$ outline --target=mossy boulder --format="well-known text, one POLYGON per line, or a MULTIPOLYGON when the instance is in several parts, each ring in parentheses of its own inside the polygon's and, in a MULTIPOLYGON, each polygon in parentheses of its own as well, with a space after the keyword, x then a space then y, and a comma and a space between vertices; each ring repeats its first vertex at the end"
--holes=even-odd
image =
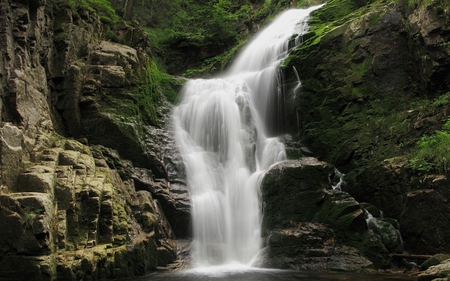
POLYGON ((419 274, 418 279, 418 281, 432 281, 430 280, 438 281, 446 281, 450 280, 450 259, 442 260, 439 264, 430 266, 430 267, 423 272, 419 274))
MULTIPOLYGON (((268 237, 268 252, 271 266, 295 268, 302 268, 301 264, 319 252, 322 264, 315 266, 322 269, 327 267, 332 268, 333 260, 324 257, 329 257, 328 246, 339 248, 339 255, 343 260, 356 258, 359 262, 345 264, 346 270, 364 270, 369 264, 379 268, 387 268, 391 266, 390 249, 396 246, 388 244, 392 241, 382 237, 389 234, 381 228, 377 228, 378 234, 368 228, 365 212, 360 203, 347 193, 342 191, 335 185, 333 186, 333 178, 337 176, 335 168, 331 165, 312 157, 304 157, 297 160, 292 160, 274 165, 265 175, 261 188, 264 205, 263 212, 263 235, 268 237), (316 230, 320 230, 315 238, 308 236, 316 230), (344 247, 349 247, 354 250, 344 251, 344 247), (362 261, 367 258, 369 263, 362 261), (297 244, 302 246, 293 246, 297 244)), ((385 227, 390 230, 390 224, 386 223, 385 227)))
POLYGON ((450 255, 446 254, 436 254, 421 264, 421 270, 427 270, 429 267, 437 265, 449 259, 450 259, 450 255))
POLYGON ((262 195, 264 203, 264 211, 263 229, 270 229, 289 225, 289 221, 311 221, 318 210, 320 204, 324 198, 324 194, 323 189, 329 188, 328 178, 335 168, 325 162, 323 162, 311 157, 306 157, 298 160, 294 160, 277 164, 265 174, 262 185, 262 195))

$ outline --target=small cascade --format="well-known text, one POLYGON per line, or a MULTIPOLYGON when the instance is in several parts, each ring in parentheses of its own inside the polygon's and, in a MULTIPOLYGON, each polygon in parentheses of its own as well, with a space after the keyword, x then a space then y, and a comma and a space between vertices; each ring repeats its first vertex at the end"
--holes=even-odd
MULTIPOLYGON (((403 253, 404 251, 403 242, 398 223, 396 220, 392 220, 392 222, 386 220, 381 217, 380 218, 374 217, 368 210, 364 210, 366 222, 369 230, 376 234, 380 240, 385 246, 390 253, 403 253)), ((380 211, 380 216, 382 213, 380 211)))
POLYGON ((338 169, 335 168, 334 171, 330 177, 331 186, 333 191, 336 192, 342 191, 342 184, 344 184, 344 180, 345 174, 341 173, 338 169))
POLYGON ((284 144, 277 139, 275 117, 282 111, 283 95, 277 76, 280 63, 288 56, 289 48, 301 42, 301 36, 308 28, 306 23, 310 12, 321 6, 317 6, 305 10, 295 9, 286 11, 278 17, 245 48, 226 75, 213 79, 201 79, 188 81, 181 91, 182 101, 174 110, 173 117, 175 137, 185 164, 192 207, 193 233, 192 256, 198 266, 208 266, 234 263, 251 265, 261 248, 261 233, 260 182, 265 171, 272 165, 286 158, 284 144))

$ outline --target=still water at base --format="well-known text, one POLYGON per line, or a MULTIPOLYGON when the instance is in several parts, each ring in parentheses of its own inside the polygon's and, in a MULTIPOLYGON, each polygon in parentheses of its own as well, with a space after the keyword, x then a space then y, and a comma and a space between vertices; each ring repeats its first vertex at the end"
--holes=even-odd
POLYGON ((177 271, 166 271, 153 273, 143 277, 131 279, 123 279, 129 281, 133 280, 140 281, 153 281, 157 280, 172 281, 205 281, 209 280, 216 281, 282 281, 298 280, 313 281, 336 280, 359 281, 383 281, 406 280, 416 280, 416 278, 405 275, 397 274, 366 274, 344 273, 326 273, 310 272, 287 270, 263 269, 213 269, 201 269, 177 271))

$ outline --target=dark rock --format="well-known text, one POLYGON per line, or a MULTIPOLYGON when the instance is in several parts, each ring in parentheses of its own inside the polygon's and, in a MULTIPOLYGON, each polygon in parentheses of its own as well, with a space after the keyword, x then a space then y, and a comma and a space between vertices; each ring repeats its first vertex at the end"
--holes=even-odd
POLYGON ((439 264, 449 259, 450 259, 450 255, 446 254, 437 254, 428 259, 420 265, 421 270, 426 270, 432 266, 438 265, 439 264))
POLYGON ((268 267, 303 270, 326 271, 362 271, 372 269, 374 264, 362 256, 355 248, 343 246, 336 243, 334 233, 331 229, 317 223, 298 223, 290 228, 280 229, 271 231, 267 239, 267 264, 263 264, 268 267))
POLYGON ((388 268, 391 264, 391 260, 387 246, 396 247, 390 244, 391 240, 382 241, 383 234, 378 236, 368 229, 364 212, 359 203, 347 193, 333 188, 330 178, 335 172, 334 166, 311 157, 304 157, 300 159, 276 164, 267 172, 263 180, 261 188, 264 205, 263 214, 263 235, 268 238, 268 264, 275 267, 315 269, 324 270, 362 270, 373 265, 378 268, 388 268), (340 267, 336 259, 345 260, 340 267))
POLYGON ((448 112, 446 93, 450 90, 449 76, 450 56, 448 45, 449 37, 449 10, 445 4, 433 5, 429 3, 409 3, 387 4, 381 1, 372 1, 370 5, 359 6, 345 1, 331 1, 323 8, 314 12, 310 21, 311 31, 302 45, 291 53, 284 67, 286 86, 297 81, 296 69, 302 83, 301 91, 295 95, 296 103, 287 96, 288 110, 288 133, 293 135, 312 151, 315 156, 334 165, 345 174, 347 183, 343 189, 360 202, 368 202, 399 222, 406 249, 409 253, 426 254, 450 251, 448 242, 444 237, 449 236, 448 196, 447 180, 431 178, 425 173, 408 167, 408 158, 420 137, 441 129, 448 112), (442 105, 433 106, 433 112, 424 112, 419 107, 437 98, 445 100, 442 105), (440 214, 439 219, 433 214, 440 214))

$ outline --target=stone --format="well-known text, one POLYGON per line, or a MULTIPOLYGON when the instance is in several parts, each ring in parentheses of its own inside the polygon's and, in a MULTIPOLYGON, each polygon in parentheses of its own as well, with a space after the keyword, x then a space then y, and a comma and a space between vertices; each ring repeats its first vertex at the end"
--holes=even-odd
MULTIPOLYGON (((297 160, 290 160, 275 165, 267 171, 262 182, 261 188, 263 204, 263 219, 262 230, 263 236, 269 239, 268 246, 270 255, 274 260, 269 262, 284 268, 301 268, 300 264, 304 263, 318 253, 327 256, 328 246, 322 244, 324 239, 317 239, 308 235, 316 226, 307 224, 308 222, 327 226, 327 231, 322 225, 319 237, 332 237, 333 247, 353 248, 349 252, 343 251, 341 259, 349 258, 348 264, 342 263, 343 267, 351 268, 361 266, 360 270, 374 266, 378 268, 388 268, 391 263, 391 257, 382 240, 382 235, 378 236, 369 231, 363 210, 360 204, 348 193, 332 188, 333 183, 332 178, 335 174, 335 168, 331 165, 312 157, 304 157, 297 160), (295 247, 297 243, 303 245, 304 249, 300 250, 295 247), (279 244, 277 238, 282 239, 279 244), (296 226, 300 228, 292 228, 296 226)), ((327 259, 323 259, 318 267, 326 268, 327 259)), ((393 245, 386 239, 385 243, 394 248, 399 244, 393 245)), ((334 259, 330 257, 329 262, 338 267, 334 259)))
POLYGON ((339 245, 335 241, 334 232, 322 224, 304 222, 302 223, 293 224, 290 228, 278 229, 271 231, 268 237, 268 252, 266 253, 269 258, 267 262, 264 266, 279 268, 302 270, 327 271, 360 271, 369 270, 373 268, 372 262, 362 256, 356 249, 339 245))
POLYGON ((54 170, 48 167, 36 165, 32 167, 26 171, 19 174, 17 188, 17 192, 40 192, 54 195, 55 174, 54 170))
POLYGON ((261 186, 262 194, 262 199, 264 203, 263 216, 263 228, 273 228, 288 225, 290 221, 311 221, 314 217, 318 210, 318 204, 323 201, 325 194, 322 189, 330 188, 328 180, 329 175, 333 172, 334 168, 327 163, 323 162, 311 157, 304 157, 298 160, 291 160, 274 165, 265 175, 261 186))
POLYGON ((27 255, 45 255, 51 253, 53 246, 53 233, 52 228, 54 219, 53 216, 53 204, 48 194, 25 192, 27 193, 15 193, 7 195, 2 195, 0 200, 2 205, 5 209, 0 214, 3 218, 1 221, 0 233, 3 243, 2 252, 10 254, 15 252, 27 255))
POLYGON ((450 259, 450 255, 446 254, 437 254, 435 255, 434 255, 421 264, 420 268, 422 269, 420 270, 427 270, 429 267, 437 265, 449 259, 450 259))
POLYGON ((64 166, 68 166, 66 165, 72 166, 76 166, 80 157, 81 153, 77 151, 67 150, 63 151, 61 151, 59 155, 59 162, 58 160, 59 165, 64 166))
POLYGON ((418 281, 429 281, 433 280, 446 281, 450 279, 450 259, 447 259, 436 265, 431 266, 423 272, 419 274, 418 279, 418 281))
POLYGON ((102 41, 99 46, 100 50, 104 53, 113 55, 120 60, 125 60, 131 63, 137 63, 138 61, 137 51, 133 48, 129 46, 124 45, 115 43, 108 41, 102 41))
POLYGON ((3 256, 0 265, 0 271, 3 278, 7 278, 11 280, 24 281, 32 280, 49 281, 53 280, 51 276, 55 276, 56 271, 55 264, 53 256, 3 256))
POLYGON ((21 170, 23 161, 27 159, 26 155, 26 151, 24 148, 24 137, 22 131, 18 127, 8 123, 3 123, 2 128, 1 126, 0 131, 2 162, 2 180, 3 184, 8 185, 11 189, 15 189, 17 181, 17 175, 21 170), (4 166, 7 165, 7 168, 4 166))
POLYGON ((100 82, 102 86, 102 87, 115 88, 119 88, 124 87, 125 79, 125 72, 122 66, 108 66, 102 65, 100 66, 93 66, 91 67, 91 71, 97 78, 100 82))

